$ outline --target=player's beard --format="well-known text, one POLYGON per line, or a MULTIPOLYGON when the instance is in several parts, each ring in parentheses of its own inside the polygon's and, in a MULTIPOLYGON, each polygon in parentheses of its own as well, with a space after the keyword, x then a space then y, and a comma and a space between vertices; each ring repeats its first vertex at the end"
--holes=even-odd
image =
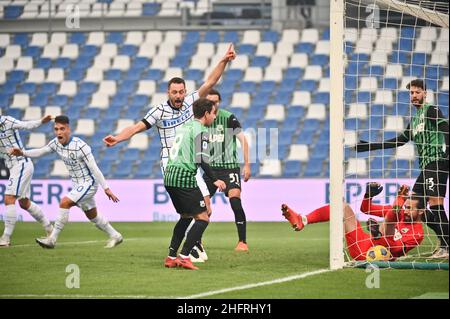
POLYGON ((418 107, 418 108, 422 106, 424 102, 424 99, 423 98, 419 100, 412 100, 412 104, 416 107, 418 107))
POLYGON ((183 104, 184 99, 175 99, 170 101, 172 102, 171 103, 173 107, 177 108, 181 108, 183 104))

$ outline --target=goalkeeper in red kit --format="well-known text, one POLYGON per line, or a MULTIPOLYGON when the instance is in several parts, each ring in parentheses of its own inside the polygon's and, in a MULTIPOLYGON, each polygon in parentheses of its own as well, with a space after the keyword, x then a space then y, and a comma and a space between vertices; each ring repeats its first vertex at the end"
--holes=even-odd
MULTIPOLYGON (((384 217, 384 222, 379 224, 373 219, 369 219, 368 223, 371 234, 364 232, 352 208, 347 204, 344 205, 344 230, 348 249, 351 256, 354 260, 365 260, 367 251, 372 247, 377 245, 381 245, 389 249, 393 258, 404 256, 409 251, 420 244, 424 238, 424 234, 422 225, 421 218, 425 210, 425 200, 422 196, 418 196, 414 194, 409 194, 409 189, 406 185, 402 185, 399 190, 396 199, 392 205, 377 205, 372 202, 372 198, 380 193, 383 188, 379 183, 372 182, 367 184, 366 188, 366 192, 360 208, 363 213, 375 216, 384 217)), ((330 206, 328 205, 321 207, 306 215, 301 215, 296 213, 285 204, 282 205, 283 216, 288 220, 296 231, 302 230, 307 224, 311 224, 329 221, 330 211, 330 206)))

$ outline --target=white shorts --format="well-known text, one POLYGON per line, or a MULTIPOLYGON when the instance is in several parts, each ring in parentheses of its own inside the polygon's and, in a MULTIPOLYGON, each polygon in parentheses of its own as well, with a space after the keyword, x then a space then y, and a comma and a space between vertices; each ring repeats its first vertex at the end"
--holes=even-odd
MULTIPOLYGON (((207 186, 203 178, 203 169, 200 168, 202 167, 198 167, 196 176, 196 180, 201 192, 203 196, 203 197, 210 196, 210 194, 207 186)), ((164 175, 165 169, 167 165, 169 159, 167 158, 162 158, 161 161, 161 170, 164 177, 164 175)))
POLYGON ((30 159, 29 161, 18 164, 14 166, 10 170, 10 175, 9 182, 7 186, 5 194, 14 196, 17 198, 29 198, 31 191, 31 182, 34 171, 34 166, 30 159))
POLYGON ((98 185, 96 184, 92 185, 92 183, 87 183, 85 184, 73 185, 73 188, 70 193, 66 196, 75 203, 79 208, 85 212, 91 209, 96 207, 95 196, 98 189, 98 185))

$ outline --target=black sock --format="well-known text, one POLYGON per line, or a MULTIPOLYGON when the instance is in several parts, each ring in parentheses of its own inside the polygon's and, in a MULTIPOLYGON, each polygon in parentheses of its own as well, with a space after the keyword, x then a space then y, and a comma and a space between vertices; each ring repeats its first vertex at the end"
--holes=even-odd
POLYGON ((445 209, 443 205, 438 205, 434 206, 430 206, 430 210, 433 212, 434 218, 434 223, 436 228, 438 229, 439 233, 437 232, 440 243, 441 248, 447 248, 448 250, 449 236, 449 224, 445 209))
POLYGON ((178 250, 184 237, 186 230, 190 224, 192 220, 192 218, 180 218, 180 219, 177 223, 174 228, 172 237, 169 249, 169 256, 172 257, 176 257, 177 255, 178 250))
POLYGON ((181 254, 185 256, 188 256, 197 241, 199 241, 208 225, 208 222, 201 220, 196 220, 195 222, 189 231, 186 237, 184 244, 180 253, 181 254))
POLYGON ((239 241, 244 241, 242 242, 246 243, 246 218, 245 213, 242 207, 241 200, 242 199, 235 197, 231 197, 230 200, 231 207, 234 213, 235 217, 235 222, 237 229, 238 233, 239 241))

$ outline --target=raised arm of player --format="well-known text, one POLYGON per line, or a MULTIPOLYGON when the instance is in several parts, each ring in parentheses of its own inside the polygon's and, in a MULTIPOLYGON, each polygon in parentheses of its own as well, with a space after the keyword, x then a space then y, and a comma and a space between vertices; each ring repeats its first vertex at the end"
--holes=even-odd
POLYGON ((53 150, 47 145, 41 148, 26 150, 22 150, 19 148, 14 148, 10 149, 9 153, 10 155, 19 156, 23 156, 33 158, 40 157, 47 154, 51 153, 53 150))
POLYGON ((236 136, 240 142, 243 149, 244 165, 243 172, 244 182, 246 182, 250 179, 251 175, 251 170, 249 160, 249 145, 246 137, 244 133, 240 131, 236 136))
POLYGON ((380 183, 374 182, 370 182, 366 184, 366 190, 363 201, 362 201, 360 209, 363 213, 371 215, 380 217, 384 217, 386 213, 392 210, 392 205, 378 205, 373 203, 372 198, 381 193, 383 189, 380 183))
POLYGON ((13 129, 17 129, 30 130, 36 128, 43 124, 47 123, 52 119, 52 115, 48 115, 39 120, 27 121, 22 121, 15 119, 14 124, 13 122, 12 127, 13 129))
POLYGON ((129 139, 136 134, 143 131, 147 129, 146 125, 141 120, 133 125, 129 126, 125 128, 118 134, 114 136, 115 135, 110 135, 106 136, 103 140, 107 147, 111 147, 121 142, 129 139))
POLYGON ((405 144, 411 139, 410 127, 409 123, 408 126, 404 132, 396 137, 393 138, 382 142, 380 143, 372 143, 367 141, 361 140, 359 141, 355 147, 356 151, 359 152, 363 152, 375 150, 382 149, 396 148, 405 144))
POLYGON ((198 90, 199 97, 202 98, 206 97, 210 89, 214 87, 219 80, 223 73, 227 64, 231 61, 235 59, 236 55, 233 44, 230 45, 226 53, 209 75, 207 79, 198 90))

